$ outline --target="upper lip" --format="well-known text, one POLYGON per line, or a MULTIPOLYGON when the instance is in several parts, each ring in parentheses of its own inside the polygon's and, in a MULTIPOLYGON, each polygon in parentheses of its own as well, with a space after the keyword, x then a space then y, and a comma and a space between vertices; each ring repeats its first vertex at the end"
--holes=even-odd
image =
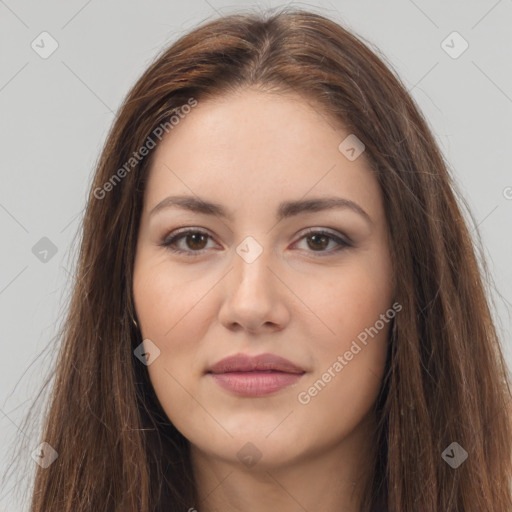
POLYGON ((246 354, 237 354, 225 358, 219 361, 209 368, 206 373, 217 373, 240 372, 260 371, 271 370, 289 373, 304 373, 304 370, 290 361, 277 355, 265 353, 257 356, 250 356, 246 354))

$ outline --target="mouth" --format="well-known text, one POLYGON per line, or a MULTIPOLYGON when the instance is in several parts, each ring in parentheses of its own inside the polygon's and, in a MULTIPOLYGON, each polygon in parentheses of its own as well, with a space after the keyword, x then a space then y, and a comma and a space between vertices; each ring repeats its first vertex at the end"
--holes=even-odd
POLYGON ((272 354, 264 354, 257 356, 249 356, 245 354, 238 354, 233 356, 223 359, 211 367, 206 373, 222 388, 234 394, 242 396, 259 396, 274 393, 294 384, 307 372, 288 360, 272 354))

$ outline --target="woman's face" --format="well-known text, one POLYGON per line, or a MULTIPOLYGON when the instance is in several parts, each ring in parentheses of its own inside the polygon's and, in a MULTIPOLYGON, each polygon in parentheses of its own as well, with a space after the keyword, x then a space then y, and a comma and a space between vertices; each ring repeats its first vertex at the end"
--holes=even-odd
POLYGON ((216 100, 200 102, 169 134, 156 149, 146 188, 134 270, 134 301, 145 348, 150 354, 148 372, 158 398, 172 424, 189 440, 195 453, 241 464, 276 467, 334 450, 367 435, 361 427, 370 416, 383 377, 390 324, 392 316, 392 270, 380 187, 352 138, 339 145, 350 133, 337 128, 298 95, 281 96, 250 90, 216 100), (210 370, 222 359, 236 355, 258 356, 264 353, 284 358, 294 366, 282 365, 272 359, 237 361, 210 370), (325 200, 339 201, 339 206, 322 207, 325 200), (181 196, 173 205, 170 196, 181 196))

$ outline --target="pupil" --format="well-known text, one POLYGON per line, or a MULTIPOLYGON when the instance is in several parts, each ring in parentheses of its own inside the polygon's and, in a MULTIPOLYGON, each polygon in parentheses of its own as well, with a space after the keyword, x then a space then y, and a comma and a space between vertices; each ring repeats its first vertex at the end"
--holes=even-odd
POLYGON ((198 247, 193 244, 199 243, 200 245, 200 239, 203 238, 203 243, 204 241, 205 235, 200 233, 195 233, 188 236, 192 239, 192 248, 197 248, 201 249, 203 247, 198 247), (199 239, 198 241, 196 238, 197 236, 199 239))
MULTIPOLYGON (((318 238, 322 239, 324 242, 328 240, 326 236, 324 235, 314 234, 316 235, 312 235, 308 238, 311 240, 313 240, 313 244, 315 244, 315 239, 318 238)), ((320 248, 325 248, 326 246, 325 242, 320 248)), ((317 247, 318 249, 318 246, 317 247)))
MULTIPOLYGON (((321 249, 325 248, 328 243, 328 238, 324 235, 320 235, 316 234, 308 237, 313 243, 314 249, 321 249), (320 247, 318 246, 319 242, 321 245, 320 247)), ((195 233, 188 236, 193 241, 189 245, 193 248, 202 249, 201 244, 202 241, 204 246, 205 235, 200 233, 195 233), (194 244, 199 244, 200 246, 199 248, 194 244)))

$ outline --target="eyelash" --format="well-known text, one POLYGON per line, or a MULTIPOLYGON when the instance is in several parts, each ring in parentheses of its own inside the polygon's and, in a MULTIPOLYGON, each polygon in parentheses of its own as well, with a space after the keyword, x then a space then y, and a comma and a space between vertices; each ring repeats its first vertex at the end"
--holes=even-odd
MULTIPOLYGON (((189 257, 196 257, 201 255, 208 249, 195 250, 185 250, 172 247, 178 240, 185 238, 190 234, 200 234, 208 236, 210 239, 212 238, 209 233, 200 229, 194 229, 186 228, 178 232, 170 238, 165 237, 159 245, 174 253, 183 254, 189 257)), ((333 250, 327 251, 309 251, 307 252, 319 253, 321 257, 332 254, 349 247, 352 247, 352 244, 338 236, 337 236, 330 232, 323 230, 316 230, 313 228, 309 228, 303 235, 300 240, 312 235, 323 235, 339 244, 339 246, 333 250)))

